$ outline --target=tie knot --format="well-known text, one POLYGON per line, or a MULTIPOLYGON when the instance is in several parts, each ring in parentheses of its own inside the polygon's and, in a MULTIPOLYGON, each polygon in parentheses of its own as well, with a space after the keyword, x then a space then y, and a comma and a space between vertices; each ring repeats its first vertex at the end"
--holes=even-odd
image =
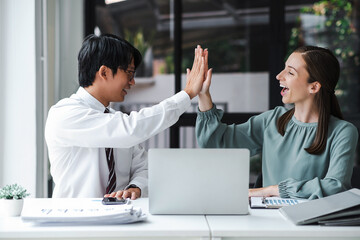
POLYGON ((104 113, 110 113, 109 109, 107 108, 106 107, 104 113))

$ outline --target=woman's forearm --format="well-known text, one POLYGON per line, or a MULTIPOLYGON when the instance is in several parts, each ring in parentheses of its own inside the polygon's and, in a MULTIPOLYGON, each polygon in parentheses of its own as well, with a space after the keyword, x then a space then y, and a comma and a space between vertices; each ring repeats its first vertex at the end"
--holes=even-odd
POLYGON ((200 94, 198 95, 199 101, 199 109, 202 113, 203 112, 210 110, 213 106, 212 99, 210 94, 209 92, 205 94, 200 94))

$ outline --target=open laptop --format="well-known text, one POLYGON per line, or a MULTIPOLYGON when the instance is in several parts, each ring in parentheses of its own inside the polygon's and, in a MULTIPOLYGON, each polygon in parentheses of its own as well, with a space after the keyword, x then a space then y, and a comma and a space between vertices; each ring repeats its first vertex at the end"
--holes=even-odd
POLYGON ((245 149, 149 149, 149 210, 151 214, 248 214, 248 209, 249 166, 249 150, 245 149))

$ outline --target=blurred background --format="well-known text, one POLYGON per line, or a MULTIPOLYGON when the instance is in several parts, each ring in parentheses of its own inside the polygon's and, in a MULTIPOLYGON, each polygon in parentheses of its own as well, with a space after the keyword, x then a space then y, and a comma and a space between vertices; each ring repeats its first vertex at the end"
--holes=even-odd
MULTIPOLYGON (((59 100, 69 96, 77 90, 77 55, 84 37, 91 34, 111 33, 123 37, 140 50, 144 60, 137 70, 135 79, 136 83, 123 103, 112 103, 112 107, 123 112, 129 112, 153 105, 183 89, 185 82, 186 68, 191 68, 195 48, 198 44, 209 49, 209 67, 213 68, 213 79, 211 89, 213 100, 217 106, 225 111, 223 121, 229 123, 242 123, 252 116, 282 104, 279 85, 275 77, 282 69, 289 54, 299 46, 316 45, 331 49, 336 55, 341 65, 341 76, 336 91, 345 119, 360 127, 360 0, 332 0, 320 1, 298 0, 94 0, 1 0, 0 5, 0 61, 1 71, 5 72, 2 82, 4 87, 1 91, 4 116, 0 125, 3 131, 0 167, 3 172, 0 185, 10 182, 15 178, 12 173, 21 165, 30 170, 21 180, 39 196, 51 196, 52 184, 43 133, 47 110, 59 100), (26 153, 18 152, 19 141, 25 147, 26 153), (19 110, 25 107, 27 112, 19 120, 19 110), (26 86, 24 92, 18 92, 19 86, 26 86), (29 100, 14 101, 14 97, 29 100)), ((197 148, 194 130, 198 98, 193 98, 191 109, 171 128, 144 142, 144 148, 197 148)), ((251 185, 254 181, 261 170, 261 156, 254 156, 251 160, 251 185)), ((358 148, 355 166, 360 164, 358 148)))

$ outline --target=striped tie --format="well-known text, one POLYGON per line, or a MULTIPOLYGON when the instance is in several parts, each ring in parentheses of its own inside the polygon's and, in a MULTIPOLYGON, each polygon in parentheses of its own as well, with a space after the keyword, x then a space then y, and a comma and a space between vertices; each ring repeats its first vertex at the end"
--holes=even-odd
MULTIPOLYGON (((106 194, 112 193, 115 189, 116 187, 116 180, 115 167, 115 163, 113 153, 113 148, 105 148, 105 149, 107 160, 108 165, 109 173, 108 181, 106 189, 106 194)), ((105 112, 105 113, 109 113, 109 111, 106 107, 105 112)))

